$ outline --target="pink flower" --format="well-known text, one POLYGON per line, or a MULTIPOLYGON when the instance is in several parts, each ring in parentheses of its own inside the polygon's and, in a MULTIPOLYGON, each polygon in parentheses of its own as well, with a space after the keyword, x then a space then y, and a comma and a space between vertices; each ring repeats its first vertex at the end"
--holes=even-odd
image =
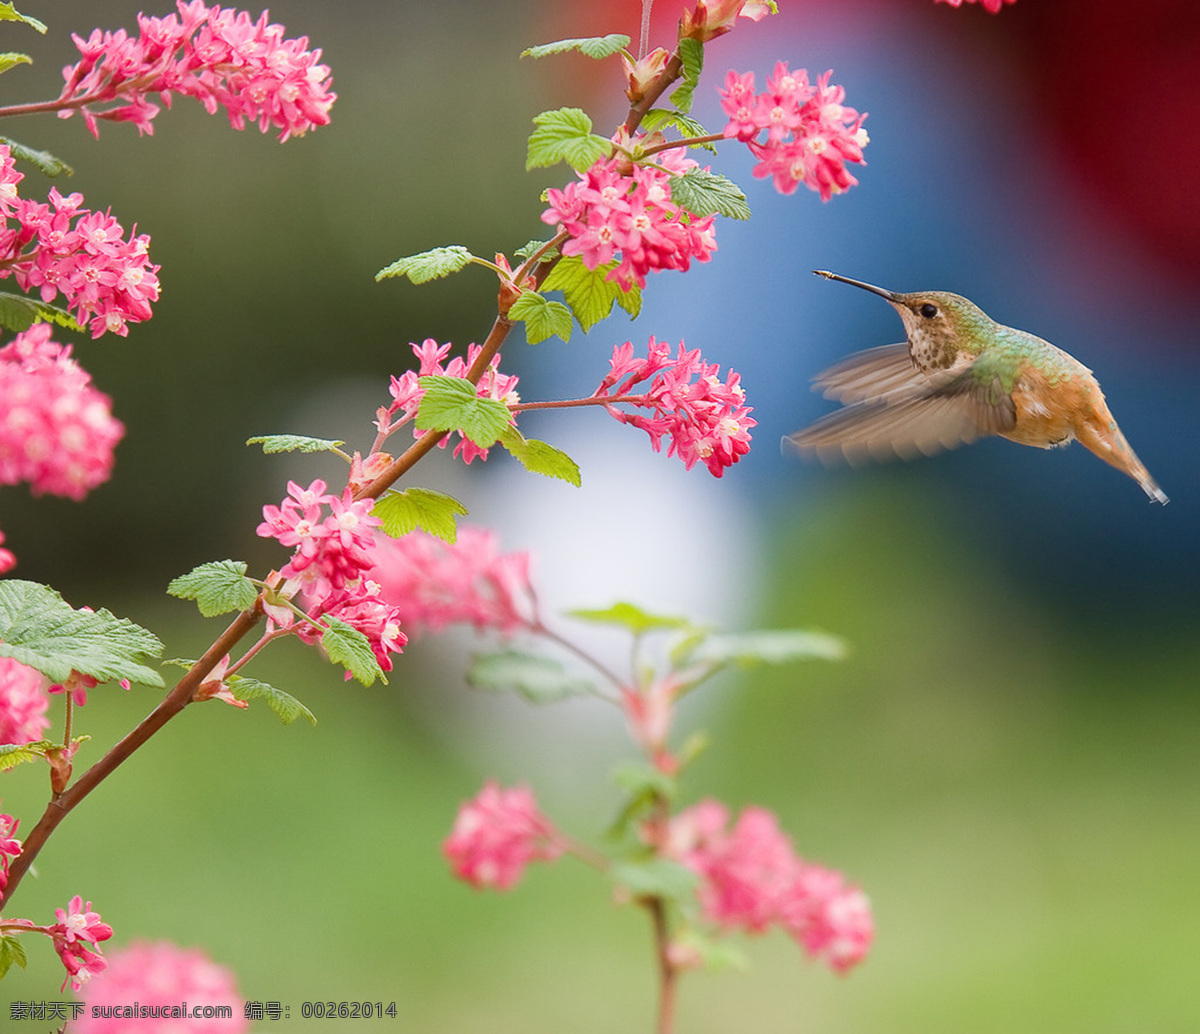
POLYGON ((14 837, 19 820, 8 814, 0 814, 0 893, 7 886, 9 865, 11 860, 16 858, 22 851, 22 842, 14 837))
POLYGON ((89 376, 71 356, 71 347, 50 341, 50 325, 37 324, 0 349, 0 485, 28 481, 34 494, 50 493, 78 500, 111 475, 114 448, 125 432, 122 424, 111 415, 110 398, 93 387, 89 376))
POLYGON ((418 530, 399 538, 380 538, 370 552, 374 563, 368 576, 380 585, 380 598, 395 608, 403 624, 410 629, 438 632, 452 623, 470 623, 477 629, 492 629, 505 634, 531 627, 537 622, 536 607, 529 571, 530 559, 528 552, 499 553, 496 534, 486 529, 462 525, 453 544, 418 530))
POLYGON ((51 722, 45 717, 49 702, 43 690, 47 679, 38 671, 10 658, 0 658, 0 743, 22 744, 40 740, 51 722))
POLYGON ((847 884, 841 874, 818 866, 801 863, 781 905, 781 921, 790 934, 814 957, 822 957, 836 972, 845 972, 865 957, 874 939, 874 925, 867 896, 859 889, 847 884))
MULTIPOLYGON (((402 652, 409 638, 401 629, 401 609, 382 598, 380 585, 372 579, 364 579, 348 587, 335 590, 308 609, 308 616, 315 619, 328 615, 339 619, 362 633, 367 639, 382 671, 392 671, 393 663, 390 654, 402 652)), ((296 625, 296 635, 305 642, 315 642, 319 633, 312 625, 303 622, 296 625)), ((353 676, 348 670, 345 675, 347 681, 353 676)))
POLYGON ((628 291, 635 283, 644 288, 647 273, 662 269, 688 270, 691 260, 708 261, 715 250, 714 216, 696 217, 671 201, 671 179, 699 165, 686 156, 686 148, 675 148, 656 154, 656 162, 630 164, 622 155, 599 160, 579 176, 581 181, 546 192, 550 206, 542 215, 543 222, 561 226, 571 237, 561 248, 565 256, 579 255, 589 270, 605 265, 619 255, 619 263, 607 276, 628 291))
POLYGON ((763 93, 755 94, 753 73, 742 75, 730 71, 720 92, 723 110, 730 117, 723 135, 743 141, 760 161, 752 171, 757 178, 771 177, 777 190, 790 195, 802 181, 826 200, 858 182, 846 169, 847 163, 861 164, 868 137, 862 126, 865 116, 844 105, 844 88, 829 85, 829 71, 811 85, 806 70, 790 71, 785 63, 779 61, 763 93))
POLYGON ((86 40, 73 36, 82 60, 64 69, 65 86, 60 97, 60 117, 67 118, 77 109, 94 136, 98 134, 98 119, 132 122, 141 133, 151 133, 159 107, 147 98, 156 93, 168 107, 174 93, 197 98, 210 114, 223 106, 234 129, 242 129, 247 121, 257 122, 261 132, 278 127, 281 141, 329 122, 329 110, 337 95, 330 90, 330 68, 320 63, 321 50, 308 50, 308 38, 285 39, 283 26, 268 23, 265 10, 255 22, 247 12, 207 5, 199 0, 177 0, 178 14, 156 19, 138 15, 139 35, 131 38, 123 29, 105 33, 96 28, 86 40))
POLYGON ((716 478, 750 450, 751 429, 755 424, 737 373, 731 370, 723 382, 719 377, 719 366, 705 364, 698 350, 686 351, 681 341, 676 357, 672 358, 669 345, 650 338, 647 358, 636 359, 630 341, 614 349, 609 372, 593 396, 614 399, 606 408, 614 418, 647 431, 655 451, 660 449, 662 436, 670 437, 668 455, 678 455, 688 470, 701 460, 716 478), (627 413, 615 407, 617 402, 650 410, 649 415, 627 413), (634 392, 634 386, 651 380, 646 392, 634 392))
POLYGON ((98 949, 99 942, 109 939, 113 932, 111 926, 103 922, 98 913, 94 912, 90 901, 84 904, 81 896, 77 895, 70 900, 67 910, 55 909, 57 923, 49 928, 55 947, 68 974, 63 986, 69 981, 76 992, 90 979, 105 968, 106 962, 98 949))
POLYGON ((680 22, 679 38, 692 38, 702 43, 710 40, 731 30, 738 15, 757 21, 776 9, 772 0, 697 0, 695 8, 686 10, 680 22))
POLYGON ((532 793, 526 786, 503 790, 493 781, 487 781, 476 798, 461 807, 450 835, 443 844, 443 852, 457 876, 477 887, 493 887, 499 890, 509 889, 519 881, 527 864, 534 860, 555 860, 564 850, 555 840, 555 829, 538 809, 532 793))
MULTIPOLYGON (((1017 0, 965 0, 968 3, 980 2, 987 11, 994 14, 999 13, 1005 3, 1015 3, 1017 0)), ((960 7, 964 0, 934 0, 937 2, 941 2, 949 4, 954 7, 960 7)))
POLYGON ((213 962, 200 949, 185 950, 167 942, 137 942, 109 956, 107 969, 83 987, 80 997, 86 1009, 70 1024, 73 1034, 242 1034, 251 1028, 232 971, 213 962), (199 1007, 226 1006, 230 1016, 205 1018, 194 1014, 199 1007), (185 1002, 189 1015, 183 1017, 179 1011, 185 1002))
MULTIPOLYGON (((10 550, 6 548, 0 548, 0 576, 7 573, 15 567, 17 562, 15 554, 10 550)), ((0 547, 4 544, 5 538, 3 531, 0 531, 0 547)))

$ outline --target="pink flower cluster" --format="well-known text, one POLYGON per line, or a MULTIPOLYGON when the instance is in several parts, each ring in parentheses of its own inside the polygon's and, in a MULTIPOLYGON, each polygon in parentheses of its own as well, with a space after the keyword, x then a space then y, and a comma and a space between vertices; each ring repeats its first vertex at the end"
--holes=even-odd
POLYGON ((457 877, 477 887, 493 887, 498 890, 507 890, 519 881, 527 865, 534 860, 555 860, 563 851, 554 827, 541 813, 531 791, 523 786, 503 790, 493 781, 487 781, 477 797, 461 806, 449 837, 443 842, 443 852, 457 877))
MULTIPOLYGON (((419 376, 436 375, 464 378, 480 352, 482 346, 469 344, 466 358, 455 357, 444 363, 452 347, 451 343, 439 344, 431 338, 410 346, 419 361, 419 371, 407 371, 399 377, 392 376, 389 390, 393 401, 389 406, 378 409, 376 425, 382 440, 416 415, 424 394, 418 380, 419 376)), ((520 378, 499 372, 500 355, 496 354, 476 386, 477 396, 511 404, 519 402, 516 386, 520 378)), ((476 457, 486 461, 489 450, 478 446, 457 431, 458 438, 453 454, 469 464, 476 457)), ((439 444, 443 449, 453 436, 447 436, 439 444)))
POLYGON ((149 236, 131 231, 127 241, 121 224, 107 212, 93 212, 83 207, 81 193, 64 196, 51 187, 48 204, 19 197, 16 185, 25 177, 17 170, 7 144, 0 145, 0 277, 12 274, 22 290, 37 289, 43 302, 51 303, 61 291, 73 316, 97 337, 108 331, 125 337, 128 323, 142 322, 152 315, 151 304, 159 298, 158 268, 148 261, 149 236))
POLYGON ((550 206, 540 217, 549 225, 561 225, 571 238, 561 248, 564 256, 580 255, 588 270, 607 264, 619 254, 620 262, 607 276, 628 291, 635 282, 644 288, 647 273, 662 269, 688 270, 692 260, 708 261, 715 250, 714 216, 696 217, 671 201, 671 180, 698 165, 681 146, 657 154, 657 162, 630 163, 623 155, 599 160, 564 189, 551 189, 546 193, 550 206))
POLYGON ((99 914, 93 911, 91 901, 84 904, 80 896, 76 895, 70 901, 67 909, 55 909, 58 922, 49 928, 55 947, 68 974, 63 986, 69 981, 76 992, 93 976, 104 970, 106 963, 99 949, 99 942, 109 939, 113 932, 112 927, 103 922, 99 914))
MULTIPOLYGON (((46 717, 48 699, 44 691, 46 680, 42 673, 11 658, 0 658, 0 744, 26 744, 41 739, 50 722, 46 717)), ((4 848, 0 840, 0 852, 4 848)))
POLYGON ((844 88, 827 84, 831 71, 818 78, 816 85, 809 83, 807 70, 790 71, 785 63, 779 61, 762 94, 755 94, 755 74, 730 71, 720 92, 722 108, 730 118, 723 136, 744 141, 759 160, 752 173, 758 178, 771 177, 778 192, 790 195, 802 181, 825 200, 859 182, 847 171, 846 163, 863 163, 863 148, 869 140, 861 122, 867 117, 844 105, 844 88))
POLYGON ((731 370, 723 382, 719 377, 719 365, 704 363, 699 350, 685 351, 682 341, 674 358, 669 345, 650 337, 646 358, 635 358, 632 342, 615 347, 610 363, 610 371, 594 395, 611 399, 605 406, 616 419, 647 431, 656 452, 664 435, 671 437, 667 455, 678 455, 688 470, 701 460, 716 478, 750 450, 751 430, 758 422, 749 416, 752 408, 745 405, 745 394, 738 374, 731 370), (652 410, 652 415, 629 414, 615 407, 618 401, 652 410), (634 387, 650 379, 648 391, 635 394, 634 387))
POLYGON ((124 426, 111 415, 110 398, 93 387, 89 376, 71 356, 71 347, 50 341, 50 325, 37 324, 0 349, 0 485, 28 481, 34 494, 50 493, 79 500, 111 475, 114 447, 124 434, 124 426))
MULTIPOLYGON (((400 652, 407 641, 395 608, 379 597, 379 586, 365 576, 374 563, 370 550, 381 522, 371 514, 373 500, 353 501, 349 487, 339 497, 326 493, 326 482, 317 479, 306 490, 293 482, 288 483, 289 496, 280 506, 268 505, 263 508, 264 521, 257 528, 258 536, 273 537, 296 549, 290 561, 278 573, 284 580, 278 591, 288 598, 303 590, 312 619, 329 614, 344 621, 365 634, 383 671, 392 669, 390 654, 400 652)), ((294 615, 288 607, 272 607, 269 612, 274 624, 290 628, 294 615)), ((299 623, 294 630, 303 640, 314 641, 318 633, 311 625, 299 623)))
POLYGON ((16 558, 12 551, 6 548, 3 548, 3 544, 6 539, 4 532, 0 529, 0 575, 6 574, 16 566, 16 558))
POLYGON ((160 109, 147 96, 157 92, 168 107, 174 93, 197 98, 211 115, 224 106, 234 129, 242 129, 247 121, 256 122, 263 133, 273 126, 281 130, 280 141, 329 123, 329 110, 337 96, 330 90, 330 68, 320 63, 321 50, 308 50, 308 38, 285 39, 283 26, 268 23, 265 10, 255 23, 247 12, 207 5, 200 0, 177 0, 177 13, 161 18, 138 15, 139 37, 130 37, 124 30, 92 32, 87 40, 73 36, 82 60, 64 69, 65 86, 59 98, 60 117, 68 117, 77 109, 94 136, 98 133, 98 119, 132 122, 142 133, 153 133, 152 121, 160 109), (112 102, 112 106, 98 111, 94 106, 112 102))
POLYGON ((859 889, 847 884, 841 874, 806 862, 797 856, 770 811, 746 807, 730 829, 728 808, 716 801, 707 799, 677 815, 671 823, 669 851, 702 878, 698 893, 703 915, 719 927, 759 934, 775 923, 783 927, 811 956, 823 958, 835 971, 844 972, 864 958, 873 940, 874 926, 867 898, 859 889))
MULTIPOLYGON (((1005 3, 1011 4, 1016 2, 1016 0, 965 0, 965 2, 972 3, 979 2, 989 12, 994 14, 999 13, 1005 3)), ((936 0, 936 2, 941 2, 949 4, 957 8, 961 6, 964 0, 936 0)))
POLYGON ((22 849, 22 844, 20 840, 16 839, 15 834, 19 821, 11 815, 0 813, 0 893, 4 890, 8 882, 8 873, 10 862, 20 854, 22 849))
POLYGON ((407 628, 437 632, 453 623, 470 623, 478 630, 491 629, 507 634, 536 624, 536 606, 529 573, 530 556, 527 552, 500 553, 496 533, 482 528, 462 525, 453 544, 418 530, 399 538, 380 538, 369 552, 374 563, 369 576, 381 586, 381 597, 394 607, 407 628))
POLYGON ((106 970, 84 987, 79 995, 86 1009, 70 1026, 72 1034, 241 1034, 251 1029, 233 972, 214 962, 198 949, 184 950, 168 942, 149 943, 137 942, 108 956, 106 970), (228 1006, 231 1017, 180 1016, 180 1008, 192 1011, 201 1006, 228 1006), (130 1014, 129 1009, 138 1009, 138 1014, 130 1014))

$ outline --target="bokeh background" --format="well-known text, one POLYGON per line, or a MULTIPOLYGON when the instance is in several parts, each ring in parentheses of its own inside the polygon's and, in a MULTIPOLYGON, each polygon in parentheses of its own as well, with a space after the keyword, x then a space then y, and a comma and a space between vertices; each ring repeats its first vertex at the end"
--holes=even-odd
MULTIPOLYGON (((591 393, 614 343, 659 335, 741 371, 759 423, 753 452, 720 482, 649 450, 642 435, 597 413, 532 415, 522 423, 581 462, 584 488, 540 481, 499 461, 466 470, 437 456, 416 479, 454 492, 512 548, 530 548, 547 606, 602 606, 622 597, 736 628, 816 626, 847 637, 848 660, 749 675, 714 686, 683 718, 714 741, 692 770, 689 793, 775 809, 804 856, 845 871, 871 894, 879 932, 872 958, 845 980, 807 963, 782 935, 745 944, 750 970, 690 976, 681 987, 681 1031, 1188 1033, 1200 1027, 1198 671, 1198 363, 1200 14, 1185 1, 1057 0, 1021 0, 998 16, 916 0, 807 0, 712 43, 696 115, 719 128, 714 86, 731 66, 765 77, 776 60, 836 74, 873 136, 859 187, 823 206, 813 194, 779 198, 732 147, 713 162, 746 189, 755 219, 721 224, 713 263, 652 278, 636 325, 620 313, 585 336, 504 350, 525 399, 591 393), (898 319, 878 300, 808 274, 824 267, 901 290, 943 288, 969 295, 997 319, 1042 334, 1095 368, 1125 432, 1172 500, 1165 509, 1079 447, 1043 453, 995 440, 918 464, 827 471, 779 456, 779 436, 827 411, 807 378, 846 352, 899 339, 898 319)), ((250 435, 291 430, 369 445, 371 416, 417 340, 470 342, 486 335, 494 283, 479 269, 423 287, 372 279, 393 258, 446 243, 510 252, 541 231, 539 192, 566 179, 565 169, 524 172, 524 141, 537 111, 576 103, 607 127, 623 115, 617 66, 573 57, 517 61, 524 46, 564 36, 637 30, 635 3, 278 2, 271 16, 323 48, 339 94, 330 126, 282 146, 182 100, 140 141, 129 126, 104 126, 94 142, 77 119, 13 121, 2 132, 73 163, 72 189, 150 234, 165 290, 154 319, 124 340, 79 341, 77 352, 128 427, 114 479, 81 505, 3 490, 0 520, 25 578, 52 583, 75 605, 106 606, 157 631, 171 656, 195 656, 220 628, 162 593, 168 579, 207 559, 238 556, 264 572, 282 556, 252 533, 263 505, 283 496, 285 482, 339 473, 319 459, 262 456, 242 444, 250 435)), ((397 1019, 355 1030, 649 1030, 654 996, 648 928, 578 864, 541 867, 510 895, 477 894, 451 880, 437 850, 458 806, 488 776, 530 782, 559 825, 586 839, 602 830, 618 800, 606 773, 627 751, 616 715, 586 706, 548 711, 471 695, 460 684, 465 638, 414 642, 387 687, 363 690, 300 649, 268 652, 256 673, 306 700, 320 725, 282 728, 265 709, 190 708, 63 824, 13 907, 39 918, 80 892, 117 928, 113 944, 165 937, 234 968, 245 997, 289 1003, 328 999, 397 1002, 397 1019)), ((138 2, 25 2, 51 29, 44 39, 9 24, 3 49, 30 51, 37 63, 3 77, 13 102, 53 97, 75 52, 66 33, 134 25, 138 2)), ((95 690, 84 715, 86 764, 154 705, 153 690, 95 690)), ((4 980, 0 1000, 56 1000, 62 971, 49 950, 31 942, 29 968, 4 980)), ((44 804, 45 779, 31 769, 2 776, 0 797, 29 830, 44 804)), ((667 42, 678 10, 658 0, 655 41, 667 42)), ((31 172, 22 189, 50 187, 31 172)))

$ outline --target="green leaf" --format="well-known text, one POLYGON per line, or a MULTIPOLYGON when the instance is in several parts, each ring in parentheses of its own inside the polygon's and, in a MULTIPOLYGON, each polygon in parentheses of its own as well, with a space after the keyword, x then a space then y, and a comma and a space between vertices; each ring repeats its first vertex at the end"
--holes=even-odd
POLYGON ((202 616, 210 617, 229 612, 246 610, 254 606, 258 596, 258 590, 245 574, 247 567, 245 562, 225 560, 202 564, 187 574, 173 579, 167 589, 168 594, 184 599, 195 600, 202 616))
POLYGON ((399 259, 379 271, 375 276, 376 281, 393 277, 407 277, 413 284, 420 284, 458 272, 472 262, 476 257, 466 248, 458 244, 434 249, 399 259))
POLYGON ((570 675, 559 660, 542 655, 513 650, 477 655, 466 674, 466 681, 474 688, 493 691, 515 691, 534 704, 552 703, 574 696, 587 695, 595 690, 588 680, 570 675))
POLYGON ((386 684, 387 680, 365 635, 348 624, 329 614, 324 614, 320 620, 327 625, 320 641, 326 655, 331 662, 342 665, 355 679, 365 686, 370 686, 378 679, 386 684))
POLYGON ((334 440, 291 434, 274 434, 248 438, 245 445, 260 444, 265 455, 294 451, 313 453, 324 451, 335 451, 345 443, 341 440, 334 440))
POLYGON ((0 583, 0 656, 7 656, 35 668, 57 682, 66 679, 73 670, 105 682, 123 679, 158 687, 163 685, 162 677, 145 663, 161 655, 163 645, 152 633, 128 620, 116 617, 105 609, 90 612, 71 608, 56 591, 46 586, 17 579, 2 579, 0 583))
POLYGON ((592 133, 592 120, 582 109, 565 107, 540 113, 532 119, 538 127, 529 138, 526 165, 527 169, 552 166, 560 161, 564 161, 580 172, 591 166, 594 162, 610 153, 612 144, 610 140, 592 133))
POLYGON ((631 798, 659 798, 672 799, 676 792, 676 781, 674 777, 665 773, 655 765, 640 761, 628 761, 617 765, 612 772, 612 782, 631 798))
POLYGON ((0 937, 0 980, 4 977, 14 963, 19 965, 22 969, 26 968, 27 960, 26 954, 23 946, 17 938, 5 935, 0 937))
POLYGON ((692 623, 687 618, 652 614, 633 604, 626 602, 619 602, 606 609, 578 609, 567 612, 570 616, 593 623, 615 625, 625 628, 637 635, 656 630, 679 630, 693 628, 692 623))
POLYGON ((0 771, 6 771, 22 763, 36 761, 45 757, 46 751, 62 745, 49 740, 42 740, 23 744, 0 744, 0 771))
POLYGON ((578 465, 565 453, 547 443, 534 439, 526 439, 514 426, 510 426, 500 436, 500 444, 521 463, 525 470, 566 481, 578 488, 582 484, 578 465))
POLYGON ((490 448, 512 421, 508 407, 497 400, 478 397, 475 386, 463 378, 440 375, 427 375, 419 378, 418 383, 423 393, 415 421, 417 430, 462 431, 463 435, 481 448, 490 448))
POLYGON ((705 170, 693 168, 681 176, 674 177, 670 184, 672 201, 699 217, 716 214, 742 220, 750 219, 750 210, 743 192, 734 183, 723 176, 705 170))
POLYGON ((684 900, 693 894, 699 880, 698 874, 680 863, 665 858, 651 858, 643 861, 630 861, 617 863, 610 869, 609 873, 614 882, 624 887, 637 896, 661 897, 674 901, 684 900))
POLYGON ((573 328, 571 311, 561 303, 548 300, 533 290, 525 290, 508 311, 508 319, 524 321, 526 338, 530 344, 537 344, 551 336, 557 336, 568 342, 573 328))
MULTIPOLYGON (((648 133, 667 126, 675 126, 684 137, 698 137, 710 135, 708 130, 700 123, 682 112, 656 108, 647 112, 643 118, 641 125, 648 133)), ((701 147, 713 153, 717 152, 715 144, 711 142, 699 144, 689 144, 690 148, 701 147)))
POLYGON ((620 34, 610 34, 602 37, 572 38, 535 46, 528 48, 521 53, 522 58, 527 56, 537 59, 547 56, 573 51, 578 51, 593 59, 602 59, 617 53, 629 45, 630 37, 620 34))
POLYGON ((27 54, 16 52, 8 52, 6 53, 0 53, 0 74, 1 74, 20 64, 32 64, 32 58, 27 54))
POLYGON ((276 714, 285 725, 290 724, 298 718, 303 717, 309 720, 314 726, 318 723, 312 712, 297 699, 284 691, 259 680, 238 675, 231 675, 225 681, 236 698, 247 701, 256 699, 261 700, 276 714))
POLYGON ((677 51, 682 63, 682 83, 670 94, 670 99, 679 112, 686 113, 690 110, 693 100, 694 91, 698 83, 703 68, 704 58, 703 45, 694 39, 684 38, 679 41, 677 51))
MULTIPOLYGON (((0 142, 7 145, 13 158, 29 162, 50 178, 55 178, 62 174, 73 175, 74 171, 72 167, 48 151, 34 149, 8 137, 0 136, 0 142)), ((4 57, 13 57, 14 55, 4 55, 4 57)), ((25 55, 15 55, 20 57, 25 55)))
POLYGON ((383 530, 392 538, 400 538, 418 528, 445 541, 453 544, 456 540, 456 517, 465 515, 469 512, 461 502, 451 496, 431 489, 414 487, 401 491, 390 491, 377 500, 371 512, 383 522, 383 530))
POLYGON ((33 17, 24 15, 16 11, 12 2, 7 1, 0 4, 0 21, 18 21, 28 25, 40 33, 45 34, 47 30, 47 26, 39 20, 33 17))
POLYGON ((840 638, 821 631, 798 630, 764 630, 738 634, 714 634, 703 640, 691 653, 691 660, 745 666, 764 664, 781 664, 810 659, 839 660, 844 658, 848 651, 847 644, 840 638))
MULTIPOLYGON (((525 245, 514 252, 514 257, 523 260, 530 258, 536 252, 546 246, 550 242, 539 240, 531 240, 525 245)), ((551 259, 558 254, 557 248, 548 251, 543 255, 541 261, 546 261, 551 259)))
POLYGON ((580 256, 569 256, 560 260, 542 284, 542 291, 559 290, 563 292, 564 299, 585 332, 610 314, 615 300, 632 316, 637 316, 641 305, 641 291, 635 282, 629 291, 624 291, 616 281, 607 279, 609 272, 618 265, 614 261, 591 270, 585 266, 580 256))
POLYGON ((65 310, 22 295, 0 292, 0 326, 18 332, 28 330, 36 321, 49 322, 73 331, 79 332, 83 329, 74 318, 65 310))

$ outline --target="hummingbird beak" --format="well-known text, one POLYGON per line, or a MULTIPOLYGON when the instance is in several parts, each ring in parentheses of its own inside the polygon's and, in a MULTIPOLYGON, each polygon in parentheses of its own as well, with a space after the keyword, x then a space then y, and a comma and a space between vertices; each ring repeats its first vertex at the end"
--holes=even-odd
POLYGON ((898 301, 896 294, 891 291, 860 281, 848 278, 832 272, 823 270, 813 270, 814 274, 824 278, 842 282, 876 294, 893 303, 898 301))

